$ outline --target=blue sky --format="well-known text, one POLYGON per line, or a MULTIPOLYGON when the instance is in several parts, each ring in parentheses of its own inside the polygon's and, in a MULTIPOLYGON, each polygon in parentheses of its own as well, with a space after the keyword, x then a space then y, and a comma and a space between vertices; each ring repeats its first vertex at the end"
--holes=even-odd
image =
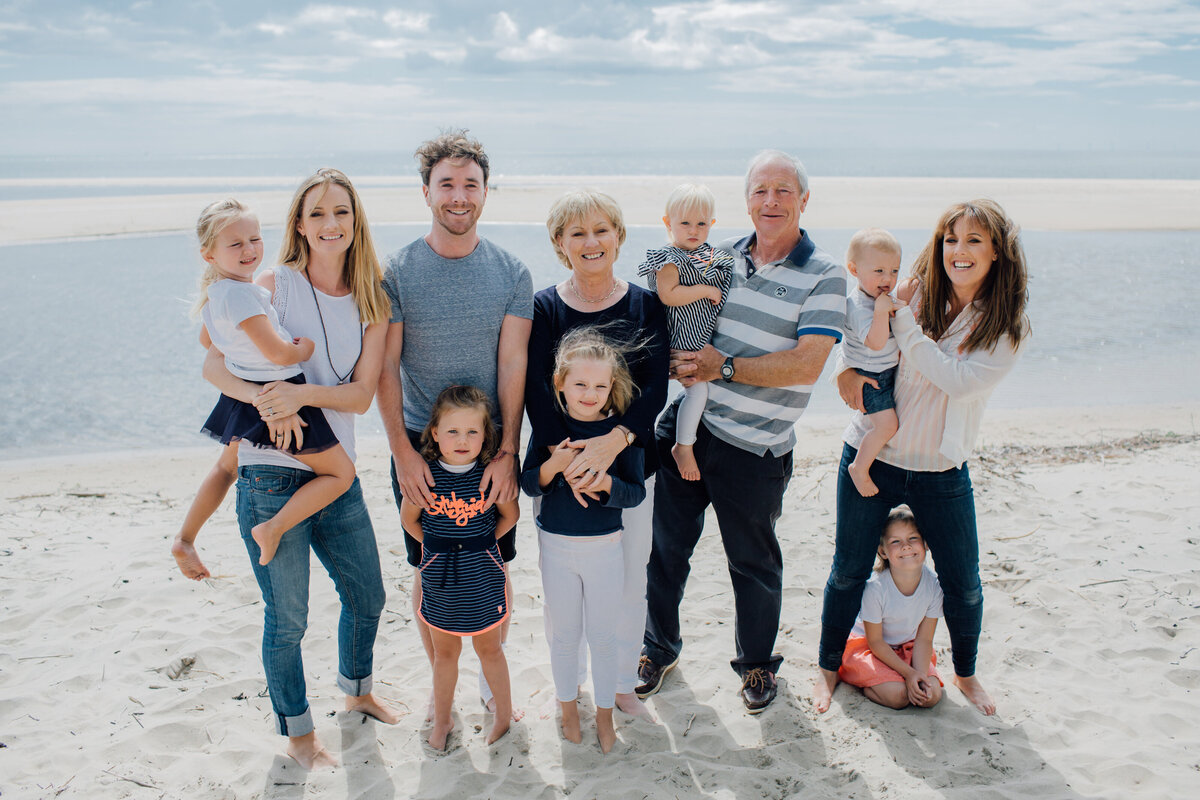
POLYGON ((685 2, 681 3, 435 2, 320 4, 233 2, 0 2, 0 148, 6 155, 153 155, 410 151, 418 142, 445 125, 468 126, 492 148, 580 154, 597 151, 793 147, 973 149, 1196 150, 1200 119, 1200 4, 1178 0, 849 0, 845 2, 685 2))

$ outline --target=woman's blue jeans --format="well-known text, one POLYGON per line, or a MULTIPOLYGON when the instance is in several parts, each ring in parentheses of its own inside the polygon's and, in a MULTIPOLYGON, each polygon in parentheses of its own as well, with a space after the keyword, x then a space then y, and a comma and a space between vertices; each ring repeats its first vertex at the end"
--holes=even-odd
POLYGON ((950 637, 955 673, 962 677, 973 676, 981 626, 983 598, 978 566, 979 552, 973 492, 967 466, 938 472, 924 472, 901 469, 876 460, 871 469, 871 477, 880 492, 869 499, 859 494, 847 470, 858 451, 845 444, 838 475, 836 538, 833 562, 825 589, 819 659, 822 669, 838 670, 846 641, 860 609, 864 585, 871 572, 887 516, 894 507, 907 503, 933 558, 944 597, 944 616, 950 637))
POLYGON ((273 560, 265 566, 259 564, 260 549, 251 536, 253 526, 274 516, 298 488, 314 476, 309 471, 269 465, 240 466, 237 484, 237 513, 241 534, 265 603, 262 658, 278 732, 291 737, 305 735, 313 730, 301 655, 301 644, 307 625, 310 560, 309 549, 313 550, 333 580, 341 602, 338 636, 339 662, 338 686, 348 695, 357 696, 371 692, 374 642, 385 596, 376 541, 357 477, 344 495, 283 535, 273 560))

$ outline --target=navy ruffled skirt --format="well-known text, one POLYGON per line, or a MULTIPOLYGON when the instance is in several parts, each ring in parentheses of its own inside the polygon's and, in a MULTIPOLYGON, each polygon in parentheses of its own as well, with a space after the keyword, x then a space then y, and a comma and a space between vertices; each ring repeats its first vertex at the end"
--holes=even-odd
MULTIPOLYGON (((222 394, 202 428, 203 432, 225 445, 243 440, 263 449, 277 449, 272 442, 269 428, 254 405, 239 401, 222 394)), ((302 455, 322 452, 340 444, 328 423, 321 409, 305 406, 298 411, 298 416, 308 425, 303 430, 303 447, 298 449, 294 442, 285 452, 302 455)), ((301 374, 284 380, 289 383, 306 384, 305 377, 301 374)), ((263 386, 267 382, 249 381, 263 386)))

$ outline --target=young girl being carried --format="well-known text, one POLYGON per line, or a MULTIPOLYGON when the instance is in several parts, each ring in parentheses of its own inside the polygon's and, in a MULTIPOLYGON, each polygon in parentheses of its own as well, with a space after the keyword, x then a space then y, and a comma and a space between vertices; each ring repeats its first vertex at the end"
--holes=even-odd
POLYGON ((910 511, 902 508, 890 512, 879 545, 876 571, 865 585, 860 613, 846 645, 838 677, 846 683, 862 688, 865 695, 874 702, 897 709, 911 705, 931 708, 941 700, 942 682, 937 672, 933 641, 938 618, 942 616, 943 595, 937 577, 925 563, 927 548, 910 511))
MULTIPOLYGON (((707 238, 714 223, 715 196, 704 185, 682 184, 669 195, 663 220, 671 243, 668 247, 648 250, 645 262, 638 267, 638 275, 646 277, 649 288, 656 293, 666 308, 671 349, 697 351, 709 343, 720 311, 730 287, 733 256, 708 245, 707 238)), ((698 382, 685 389, 685 396, 678 410, 676 444, 671 450, 681 475, 685 480, 700 480, 700 472, 693 450, 697 431, 707 400, 708 382, 698 382)))
POLYGON ((487 737, 489 745, 507 732, 513 717, 509 673, 501 642, 502 624, 510 615, 506 596, 507 577, 496 541, 514 527, 519 517, 517 501, 488 505, 480 488, 483 472, 499 446, 487 396, 476 387, 452 386, 439 393, 421 439, 421 455, 425 458, 435 481, 431 504, 426 510, 403 499, 401 511, 402 527, 422 545, 420 572, 422 592, 418 612, 430 629, 433 645, 434 719, 428 740, 431 747, 444 751, 453 724, 452 711, 463 637, 471 637, 482 671, 495 699, 494 724, 487 737))
MULTIPOLYGON (((237 377, 263 385, 275 381, 305 384, 299 364, 313 356, 314 342, 307 338, 293 339, 280 324, 268 290, 252 282, 255 269, 261 261, 263 249, 258 220, 246 206, 233 198, 209 204, 196 224, 202 255, 208 265, 202 279, 197 308, 203 321, 201 341, 206 347, 214 344, 224 356, 227 369, 237 377)), ((315 477, 300 487, 274 517, 253 527, 251 535, 260 548, 260 565, 271 562, 283 533, 340 497, 354 481, 355 468, 319 408, 303 407, 298 414, 307 427, 302 440, 287 447, 287 452, 314 471, 315 477)), ((282 444, 283 433, 273 434, 254 406, 222 395, 201 429, 228 447, 203 484, 184 524, 194 524, 194 530, 180 533, 189 548, 200 526, 219 505, 229 484, 220 479, 232 446, 243 440, 262 448, 274 448, 282 444)))
POLYGON ((636 390, 626 364, 623 347, 612 344, 595 325, 573 329, 559 341, 552 379, 570 436, 553 448, 528 447, 521 479, 523 491, 542 500, 537 520, 544 602, 555 690, 561 708, 563 737, 577 744, 583 740, 577 703, 580 643, 584 630, 591 655, 598 741, 603 752, 608 754, 616 740, 613 717, 617 679, 616 614, 624 584, 624 565, 621 547, 622 509, 636 507, 645 497, 641 448, 628 447, 619 454, 595 492, 577 493, 562 475, 580 446, 574 442, 600 436, 613 429, 633 399, 636 390))

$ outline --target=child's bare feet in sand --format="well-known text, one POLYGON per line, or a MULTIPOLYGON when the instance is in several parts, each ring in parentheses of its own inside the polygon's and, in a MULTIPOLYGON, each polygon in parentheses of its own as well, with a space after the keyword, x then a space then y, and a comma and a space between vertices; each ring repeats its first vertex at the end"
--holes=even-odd
POLYGON ((277 530, 273 520, 269 520, 253 527, 251 533, 254 540, 260 548, 260 554, 259 565, 266 565, 272 560, 278 547, 283 531, 277 530))
POLYGON ((357 711, 389 725, 395 725, 400 719, 400 715, 373 696, 372 692, 361 696, 346 696, 345 706, 347 711, 357 711))
POLYGON ((582 742, 581 727, 577 701, 573 700, 565 702, 560 701, 560 707, 562 716, 561 729, 563 737, 569 741, 577 744, 582 742))
POLYGON ((597 707, 596 713, 597 735, 602 752, 606 754, 610 752, 615 744, 616 738, 612 708, 601 708, 597 707))
POLYGON ((317 738, 314 731, 305 735, 296 737, 289 737, 289 742, 286 753, 306 770, 323 767, 335 767, 339 765, 337 759, 327 751, 317 738))
POLYGON ((644 718, 651 722, 657 722, 656 718, 647 705, 637 697, 636 693, 618 693, 615 697, 615 706, 630 716, 644 718))
POLYGON ((440 723, 435 721, 428 738, 428 743, 433 750, 441 751, 445 751, 449 734, 453 729, 453 719, 452 718, 440 723))
POLYGON ((497 716, 486 740, 489 745, 495 742, 504 736, 509 731, 514 715, 510 714, 503 717, 497 716))
POLYGON ((955 675, 954 683, 973 705, 982 713, 989 716, 995 714, 996 710, 995 704, 975 675, 967 677, 955 675))
POLYGON ((824 713, 830 709, 833 693, 839 681, 838 672, 819 668, 819 674, 813 685, 813 702, 818 713, 824 713))
POLYGON ((671 451, 682 478, 692 481, 699 481, 701 474, 694 453, 694 447, 691 445, 675 444, 671 451))
POLYGON ((186 541, 177 535, 173 543, 171 551, 181 572, 187 578, 198 581, 202 579, 211 577, 210 573, 201 560, 192 542, 186 541))
POLYGON ((856 488, 862 497, 868 497, 874 496, 878 493, 878 489, 869 476, 869 467, 864 469, 856 460, 848 466, 848 472, 856 488))

